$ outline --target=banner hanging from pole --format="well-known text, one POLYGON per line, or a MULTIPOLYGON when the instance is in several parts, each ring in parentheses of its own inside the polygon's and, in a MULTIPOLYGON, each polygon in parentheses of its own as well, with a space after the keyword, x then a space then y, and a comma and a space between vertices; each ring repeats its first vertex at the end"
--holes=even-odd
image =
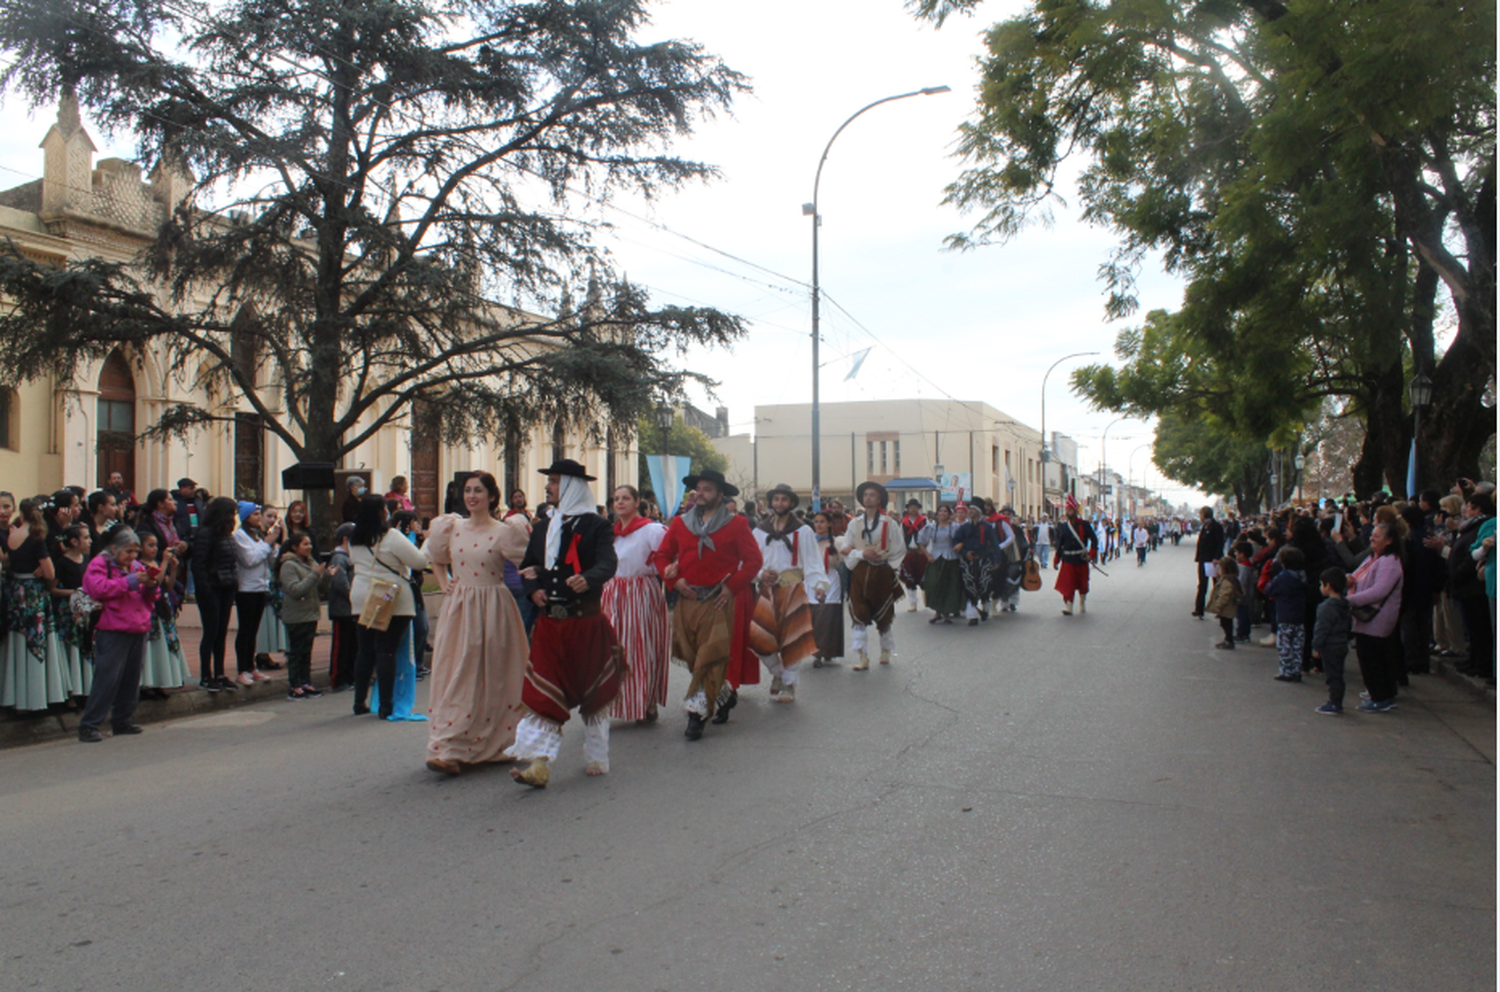
POLYGON ((658 502, 664 516, 670 518, 680 506, 685 488, 681 480, 690 472, 691 460, 690 456, 656 455, 645 455, 653 489, 657 496, 658 502))

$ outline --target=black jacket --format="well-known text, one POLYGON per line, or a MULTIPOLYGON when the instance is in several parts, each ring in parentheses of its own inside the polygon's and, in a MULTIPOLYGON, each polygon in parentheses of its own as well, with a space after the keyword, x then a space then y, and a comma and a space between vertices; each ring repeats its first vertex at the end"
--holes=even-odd
POLYGON ((1202 524, 1198 539, 1195 557, 1195 561, 1201 563, 1218 561, 1224 556, 1225 534, 1223 527, 1216 519, 1211 518, 1202 524))
POLYGON ((524 592, 529 599, 537 590, 545 591, 550 602, 562 604, 580 603, 587 611, 598 606, 604 584, 615 575, 617 567, 613 528, 609 522, 596 514, 588 513, 565 520, 562 527, 560 550, 555 568, 548 570, 544 568, 547 526, 537 525, 533 530, 520 569, 535 567, 539 572, 537 580, 523 579, 524 592), (566 579, 580 572, 588 582, 588 589, 580 595, 566 586, 566 579), (569 560, 576 555, 577 567, 569 560))
POLYGON ((221 591, 233 591, 238 590, 237 563, 233 534, 217 537, 206 529, 200 527, 195 532, 192 540, 191 563, 195 584, 201 588, 221 591))

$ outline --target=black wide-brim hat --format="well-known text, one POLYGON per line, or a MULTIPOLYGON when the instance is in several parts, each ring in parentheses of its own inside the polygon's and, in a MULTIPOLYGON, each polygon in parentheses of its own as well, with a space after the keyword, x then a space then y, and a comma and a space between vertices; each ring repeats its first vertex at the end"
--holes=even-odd
POLYGON ((764 494, 767 506, 770 505, 772 497, 778 494, 790 497, 792 501, 792 508, 796 508, 800 503, 800 496, 788 485, 783 483, 777 485, 764 494))
POLYGON ((682 481, 687 489, 691 490, 695 488, 700 481, 708 481, 714 484, 722 495, 728 497, 736 497, 740 494, 738 488, 732 484, 728 483, 722 473, 711 469, 707 469, 698 474, 684 477, 682 481))
POLYGON ((867 481, 860 484, 857 488, 855 494, 855 501, 858 505, 863 506, 863 495, 867 490, 872 488, 878 491, 882 506, 888 505, 889 501, 889 496, 885 487, 878 483, 871 481, 867 481))
POLYGON ((568 476, 582 479, 586 481, 596 481, 597 477, 589 475, 581 464, 571 459, 557 459, 551 466, 539 470, 541 475, 551 475, 568 476))

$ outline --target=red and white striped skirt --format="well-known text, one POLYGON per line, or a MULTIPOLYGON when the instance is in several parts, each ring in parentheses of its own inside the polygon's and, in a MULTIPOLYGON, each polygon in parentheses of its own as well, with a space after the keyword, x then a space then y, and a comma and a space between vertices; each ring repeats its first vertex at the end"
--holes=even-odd
POLYGON ((667 699, 668 668, 671 638, 666 603, 661 582, 652 575, 628 578, 613 578, 602 589, 602 610, 610 620, 623 647, 629 671, 611 707, 611 718, 626 720, 643 720, 650 704, 665 706, 667 699))

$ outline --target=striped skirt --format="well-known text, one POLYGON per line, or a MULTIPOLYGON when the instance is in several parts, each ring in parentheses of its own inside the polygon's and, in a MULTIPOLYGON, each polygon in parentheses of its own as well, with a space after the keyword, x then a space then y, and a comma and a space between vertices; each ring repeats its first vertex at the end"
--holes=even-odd
POLYGON ((666 603, 661 582, 654 575, 611 579, 602 590, 602 611, 609 619, 622 646, 629 670, 611 706, 610 717, 623 720, 643 720, 650 705, 664 706, 667 700, 668 668, 671 639, 666 603))

